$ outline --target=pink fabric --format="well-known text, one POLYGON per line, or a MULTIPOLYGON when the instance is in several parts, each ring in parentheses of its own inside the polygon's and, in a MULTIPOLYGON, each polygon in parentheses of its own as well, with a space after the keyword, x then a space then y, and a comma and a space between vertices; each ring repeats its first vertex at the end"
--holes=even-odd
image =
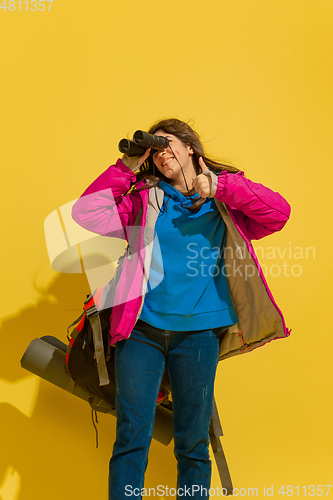
MULTIPOLYGON (((88 230, 103 235, 129 239, 128 231, 129 227, 134 225, 139 210, 143 207, 143 213, 140 225, 145 226, 149 196, 148 189, 123 196, 136 180, 136 176, 119 158, 115 165, 111 166, 96 179, 85 191, 73 207, 72 216, 77 223, 88 230)), ((219 176, 215 197, 225 204, 236 227, 246 244, 259 270, 261 278, 274 305, 281 315, 286 336, 290 333, 286 328, 283 316, 276 304, 266 282, 250 240, 259 239, 282 229, 290 216, 290 206, 282 196, 259 183, 255 183, 244 177, 243 171, 233 175, 224 171, 219 176)), ((116 293, 118 297, 126 296, 126 288, 131 289, 131 295, 136 298, 114 306, 111 318, 111 344, 128 337, 134 326, 142 301, 140 294, 143 270, 142 265, 145 252, 143 238, 137 238, 134 251, 135 258, 131 260, 125 259, 122 278, 119 282, 116 293)))

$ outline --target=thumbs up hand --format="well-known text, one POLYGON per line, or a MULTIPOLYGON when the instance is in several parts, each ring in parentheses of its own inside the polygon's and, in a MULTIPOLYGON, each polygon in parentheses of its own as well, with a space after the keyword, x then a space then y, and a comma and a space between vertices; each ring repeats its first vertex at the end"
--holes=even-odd
POLYGON ((199 159, 199 164, 202 170, 202 173, 198 175, 193 179, 192 180, 192 188, 194 188, 201 198, 206 198, 210 195, 211 191, 212 184, 212 180, 210 176, 209 170, 203 160, 201 156, 199 159))

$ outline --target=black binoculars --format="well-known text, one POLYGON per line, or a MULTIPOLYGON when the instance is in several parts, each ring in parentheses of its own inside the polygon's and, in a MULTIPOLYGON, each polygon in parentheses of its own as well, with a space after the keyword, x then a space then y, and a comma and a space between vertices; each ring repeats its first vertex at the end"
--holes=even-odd
POLYGON ((166 137, 153 135, 143 131, 137 130, 133 137, 133 141, 127 139, 123 139, 119 142, 118 147, 119 151, 124 154, 130 157, 135 156, 139 156, 143 155, 147 148, 151 147, 153 149, 164 149, 168 147, 169 141, 166 137))

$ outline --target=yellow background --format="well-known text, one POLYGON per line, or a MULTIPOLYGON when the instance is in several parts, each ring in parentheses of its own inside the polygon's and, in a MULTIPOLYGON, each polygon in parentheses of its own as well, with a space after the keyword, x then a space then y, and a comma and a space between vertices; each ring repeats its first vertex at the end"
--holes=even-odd
MULTIPOLYGON (((268 266, 286 264, 289 276, 276 276, 278 267, 266 278, 292 332, 288 339, 273 342, 249 354, 232 358, 219 364, 215 394, 225 435, 222 440, 235 488, 258 488, 258 498, 263 498, 263 487, 274 487, 274 498, 284 498, 278 491, 282 485, 300 486, 332 484, 332 330, 330 318, 332 309, 331 218, 332 197, 333 3, 327 0, 169 0, 165 2, 122 0, 55 0, 49 12, 27 12, 23 3, 21 12, 0 9, 1 77, 0 89, 1 126, 1 300, 0 400, 1 408, 0 496, 5 500, 42 500, 107 498, 108 463, 115 434, 115 419, 108 415, 99 415, 99 449, 95 450, 95 438, 88 405, 44 380, 32 390, 30 416, 8 400, 8 385, 30 375, 20 367, 20 359, 31 339, 50 333, 65 341, 66 326, 79 314, 88 288, 84 275, 57 274, 50 267, 44 237, 43 222, 52 211, 79 196, 88 184, 118 158, 117 141, 139 129, 146 129, 157 119, 170 116, 193 121, 209 154, 233 161, 249 178, 282 193, 292 206, 292 218, 281 232, 253 244, 265 255, 260 261, 268 266), (283 257, 270 258, 269 247, 279 248, 283 257), (291 275, 292 265, 302 266, 300 276, 291 275), (297 246, 303 249, 303 258, 294 257, 297 246), (305 247, 315 248, 314 252, 305 257, 305 247)), ((175 486, 175 463, 172 443, 167 447, 153 440, 146 478, 147 487, 162 485, 175 486)), ((212 487, 221 485, 214 465, 212 487)), ((29 396, 22 389, 22 400, 29 396)))

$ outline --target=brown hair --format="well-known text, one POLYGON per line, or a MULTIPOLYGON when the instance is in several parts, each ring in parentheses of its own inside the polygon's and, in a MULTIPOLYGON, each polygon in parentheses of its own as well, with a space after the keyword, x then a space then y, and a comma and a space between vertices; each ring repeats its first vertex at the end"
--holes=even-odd
MULTIPOLYGON (((171 134, 177 137, 185 145, 191 146, 194 152, 193 157, 194 166, 197 176, 202 172, 199 162, 199 158, 201 157, 209 169, 215 173, 219 173, 224 170, 230 173, 235 173, 240 171, 230 163, 222 163, 206 156, 198 134, 191 128, 189 124, 177 119, 171 118, 156 122, 149 130, 150 135, 156 133, 156 131, 161 130, 167 134, 171 134)), ((153 187, 161 180, 170 183, 170 179, 166 178, 154 165, 151 155, 140 167, 139 171, 136 174, 138 183, 145 178, 148 182, 143 186, 139 188, 134 188, 133 191, 139 191, 153 187)), ((189 209, 195 210, 201 207, 205 200, 200 197, 189 209)), ((191 190, 189 194, 195 194, 191 190)))

